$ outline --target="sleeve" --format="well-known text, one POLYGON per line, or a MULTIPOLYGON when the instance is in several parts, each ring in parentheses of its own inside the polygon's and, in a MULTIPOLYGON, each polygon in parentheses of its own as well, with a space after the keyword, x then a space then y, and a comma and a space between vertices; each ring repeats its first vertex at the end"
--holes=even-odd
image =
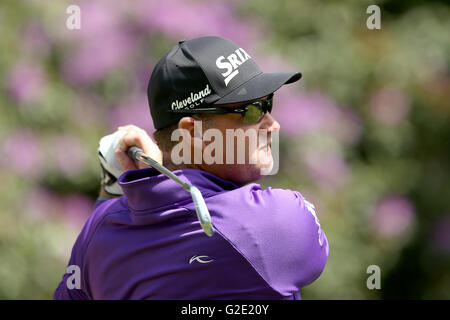
POLYGON ((104 215, 106 209, 109 205, 115 203, 107 199, 97 199, 92 213, 77 238, 72 250, 70 259, 64 274, 54 293, 53 298, 55 300, 82 300, 91 299, 92 295, 90 292, 89 280, 87 277, 88 272, 85 269, 84 259, 88 244, 96 228, 104 215))
POLYGON ((98 206, 106 201, 113 199, 113 198, 103 196, 99 196, 96 201, 94 205, 94 209, 96 209, 98 206))
POLYGON ((84 228, 82 232, 78 237, 76 242, 72 250, 71 257, 65 272, 61 280, 54 293, 53 298, 55 300, 85 300, 89 299, 87 295, 84 291, 85 281, 81 281, 83 280, 81 249, 82 244, 81 243, 85 229, 84 228))
POLYGON ((215 218, 215 224, 233 245, 248 261, 269 286, 285 297, 297 294, 300 289, 316 280, 324 270, 329 252, 328 240, 322 229, 314 206, 304 198, 299 192, 290 190, 269 188, 262 190, 258 184, 248 185, 249 190, 242 187, 240 192, 231 192, 229 196, 233 198, 232 203, 239 203, 241 209, 223 213, 223 218, 215 218), (237 210, 240 214, 234 214, 237 210))
POLYGON ((53 296, 53 300, 87 300, 89 299, 87 295, 81 290, 76 288, 70 289, 69 288, 68 282, 73 282, 71 278, 74 274, 65 273, 61 281, 55 291, 53 296))
POLYGON ((298 200, 299 207, 301 210, 297 213, 301 221, 300 226, 299 242, 304 243, 301 247, 302 251, 302 259, 298 262, 302 272, 301 276, 297 279, 299 287, 303 287, 313 282, 320 276, 324 269, 329 255, 329 245, 328 240, 320 224, 316 211, 315 206, 307 200, 298 192, 292 192, 298 200))
POLYGON ((279 288, 279 291, 285 294, 294 292, 318 279, 325 267, 329 253, 329 247, 327 238, 321 226, 317 215, 315 206, 304 198, 300 192, 286 189, 275 189, 270 187, 264 190, 259 190, 252 194, 254 200, 260 208, 262 218, 258 223, 263 224, 259 227, 257 238, 261 246, 267 248, 263 251, 262 262, 272 286, 279 288), (266 229, 266 234, 262 231, 266 229))

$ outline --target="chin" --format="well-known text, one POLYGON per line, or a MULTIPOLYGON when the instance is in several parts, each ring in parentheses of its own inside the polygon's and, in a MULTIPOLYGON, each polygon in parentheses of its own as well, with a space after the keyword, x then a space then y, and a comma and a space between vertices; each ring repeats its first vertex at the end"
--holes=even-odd
POLYGON ((257 166, 252 166, 252 167, 247 169, 245 173, 245 181, 243 181, 243 184, 247 183, 254 182, 263 178, 264 176, 265 175, 261 174, 261 168, 257 166))
POLYGON ((234 168, 233 172, 232 170, 232 175, 227 179, 229 180, 240 186, 256 181, 262 178, 263 176, 260 172, 259 168, 255 166, 251 166, 251 167, 242 165, 238 168, 234 168))
POLYGON ((273 156, 272 156, 270 148, 269 147, 269 152, 265 151, 265 149, 260 149, 256 155, 255 154, 257 163, 255 166, 258 174, 260 179, 272 171, 274 164, 273 156))

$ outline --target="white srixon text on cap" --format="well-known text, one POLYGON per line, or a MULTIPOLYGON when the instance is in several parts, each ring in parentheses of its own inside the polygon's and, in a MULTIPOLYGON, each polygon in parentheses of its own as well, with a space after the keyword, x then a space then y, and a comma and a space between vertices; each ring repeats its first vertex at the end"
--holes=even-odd
POLYGON ((216 66, 220 69, 226 69, 228 70, 221 75, 225 78, 223 79, 226 87, 230 81, 239 73, 237 69, 241 65, 246 61, 252 57, 244 50, 244 49, 240 48, 234 51, 236 52, 231 54, 226 58, 223 56, 221 56, 216 59, 216 66))

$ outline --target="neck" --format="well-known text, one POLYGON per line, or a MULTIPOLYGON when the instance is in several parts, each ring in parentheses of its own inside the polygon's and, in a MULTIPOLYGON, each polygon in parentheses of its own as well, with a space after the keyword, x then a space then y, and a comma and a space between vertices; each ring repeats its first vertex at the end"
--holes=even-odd
POLYGON ((174 164, 171 159, 170 154, 164 154, 163 157, 163 166, 165 166, 168 170, 173 171, 183 169, 189 169, 187 168, 194 169, 202 169, 199 165, 193 164, 183 164, 185 163, 178 164, 174 164))

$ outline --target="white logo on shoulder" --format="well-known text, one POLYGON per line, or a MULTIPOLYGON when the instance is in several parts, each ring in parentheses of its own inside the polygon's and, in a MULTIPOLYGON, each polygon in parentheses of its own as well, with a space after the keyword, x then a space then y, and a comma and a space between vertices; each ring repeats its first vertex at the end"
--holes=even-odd
POLYGON ((195 261, 199 262, 200 263, 209 263, 215 260, 209 258, 209 257, 205 255, 201 255, 199 256, 195 255, 191 257, 189 261, 189 264, 191 264, 195 261), (211 259, 209 260, 203 260, 205 259, 211 259))
POLYGON ((220 69, 226 69, 227 71, 222 74, 224 81, 226 87, 230 81, 239 73, 238 68, 241 65, 246 61, 252 57, 243 49, 239 47, 235 52, 231 54, 226 58, 223 56, 218 57, 216 60, 216 66, 220 69))
POLYGON ((318 227, 318 238, 320 246, 322 247, 323 243, 322 234, 320 223, 315 211, 315 206, 311 203, 305 199, 304 198, 304 202, 307 209, 309 213, 310 213, 314 216, 315 222, 318 227))

